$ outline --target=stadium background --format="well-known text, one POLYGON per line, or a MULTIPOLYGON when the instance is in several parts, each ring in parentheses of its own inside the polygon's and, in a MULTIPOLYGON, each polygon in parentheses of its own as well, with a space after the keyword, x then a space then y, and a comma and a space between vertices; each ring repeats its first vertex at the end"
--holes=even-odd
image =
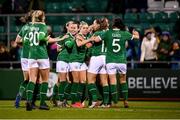
MULTIPOLYGON (((128 46, 127 51, 134 51, 135 55, 130 52, 129 56, 127 56, 129 62, 128 63, 129 72, 128 73, 128 79, 130 90, 129 94, 130 98, 134 98, 136 100, 147 100, 148 97, 151 101, 153 96, 154 100, 179 100, 180 98, 179 92, 176 92, 180 89, 179 72, 179 59, 176 60, 172 59, 165 60, 153 61, 156 67, 145 67, 139 63, 139 58, 141 54, 140 48, 142 40, 145 35, 146 30, 150 30, 154 27, 154 31, 161 40, 161 35, 164 31, 168 32, 171 38, 171 42, 176 40, 179 44, 180 30, 180 26, 179 1, 169 0, 142 0, 138 2, 135 0, 50 0, 52 1, 44 0, 1 0, 0 5, 0 48, 5 49, 5 51, 0 53, 0 74, 2 83, 0 89, 0 99, 13 99, 18 87, 17 87, 21 80, 22 75, 19 69, 20 65, 19 61, 21 48, 16 45, 14 41, 17 34, 20 29, 24 23, 22 17, 28 10, 33 9, 43 9, 46 13, 46 22, 49 27, 49 33, 52 37, 56 37, 61 34, 62 34, 65 23, 70 20, 86 21, 87 23, 92 24, 93 20, 97 18, 106 17, 109 19, 110 23, 112 22, 113 18, 118 17, 122 18, 126 25, 130 28, 134 28, 139 32, 141 37, 139 41, 135 42, 128 46), (12 84, 11 89, 8 89, 10 83, 12 84), (155 74, 146 74, 148 73, 157 73, 155 74), (131 89, 131 85, 134 86, 131 89), (137 91, 135 93, 131 91, 137 91), (138 82, 139 77, 141 77, 138 82), (171 66, 175 65, 175 67, 171 66)), ((55 67, 55 62, 57 54, 54 44, 50 44, 48 48, 50 58, 52 61, 51 63, 52 71, 55 67)))

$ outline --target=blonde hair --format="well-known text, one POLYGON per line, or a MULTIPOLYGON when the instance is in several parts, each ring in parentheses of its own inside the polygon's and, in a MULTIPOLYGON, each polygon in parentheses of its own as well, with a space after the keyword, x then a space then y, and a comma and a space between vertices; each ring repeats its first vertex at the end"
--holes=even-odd
POLYGON ((35 10, 32 15, 32 23, 39 22, 43 22, 44 24, 45 20, 45 13, 41 10, 35 10))
POLYGON ((83 21, 81 21, 80 24, 80 28, 83 28, 81 27, 85 25, 89 26, 88 23, 87 23, 83 21))
POLYGON ((73 21, 69 21, 66 23, 66 27, 70 26, 68 25, 74 23, 73 21))

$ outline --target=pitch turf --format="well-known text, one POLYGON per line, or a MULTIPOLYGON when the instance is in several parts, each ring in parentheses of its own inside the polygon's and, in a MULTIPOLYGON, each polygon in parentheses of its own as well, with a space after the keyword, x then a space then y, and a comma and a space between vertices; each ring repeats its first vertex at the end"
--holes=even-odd
POLYGON ((0 119, 9 119, 13 118, 18 119, 73 119, 71 118, 82 119, 120 119, 120 118, 124 119, 128 118, 129 119, 174 119, 180 119, 180 102, 165 102, 157 101, 159 102, 143 101, 131 101, 129 102, 130 108, 123 108, 122 101, 119 102, 119 108, 96 108, 92 109, 86 108, 81 109, 69 108, 62 108, 52 107, 51 105, 51 109, 48 111, 44 111, 36 109, 37 110, 30 111, 26 111, 25 108, 25 102, 21 102, 21 107, 17 109, 13 107, 14 101, 0 101, 0 119))

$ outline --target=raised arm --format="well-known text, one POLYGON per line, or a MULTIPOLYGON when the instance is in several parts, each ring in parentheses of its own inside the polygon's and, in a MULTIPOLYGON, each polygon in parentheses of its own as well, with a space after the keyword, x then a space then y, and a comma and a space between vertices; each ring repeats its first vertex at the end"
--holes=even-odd
POLYGON ((49 36, 47 37, 48 41, 48 43, 52 43, 56 42, 61 41, 69 37, 69 35, 64 35, 63 37, 59 38, 52 38, 49 36))

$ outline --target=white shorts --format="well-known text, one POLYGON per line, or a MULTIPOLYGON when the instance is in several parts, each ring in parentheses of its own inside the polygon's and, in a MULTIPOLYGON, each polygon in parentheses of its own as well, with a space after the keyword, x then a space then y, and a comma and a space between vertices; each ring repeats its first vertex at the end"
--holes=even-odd
POLYGON ((123 63, 109 63, 107 64, 106 65, 107 73, 110 74, 114 74, 118 73, 122 74, 126 74, 127 70, 127 65, 123 63))
POLYGON ((92 56, 90 60, 89 65, 88 71, 89 73, 98 74, 107 74, 105 66, 106 64, 105 59, 105 55, 102 55, 98 56, 92 56))
POLYGON ((67 63, 63 61, 57 61, 56 66, 56 72, 60 73, 58 72, 67 73, 70 71, 69 63, 67 63))
POLYGON ((34 68, 45 69, 50 68, 50 66, 49 59, 36 59, 38 60, 32 59, 28 59, 28 62, 29 68, 34 68))
POLYGON ((68 64, 70 65, 70 70, 73 71, 83 71, 87 70, 87 65, 85 63, 73 62, 68 64))
POLYGON ((23 71, 28 71, 29 70, 28 63, 28 59, 26 58, 21 58, 21 67, 23 71))

